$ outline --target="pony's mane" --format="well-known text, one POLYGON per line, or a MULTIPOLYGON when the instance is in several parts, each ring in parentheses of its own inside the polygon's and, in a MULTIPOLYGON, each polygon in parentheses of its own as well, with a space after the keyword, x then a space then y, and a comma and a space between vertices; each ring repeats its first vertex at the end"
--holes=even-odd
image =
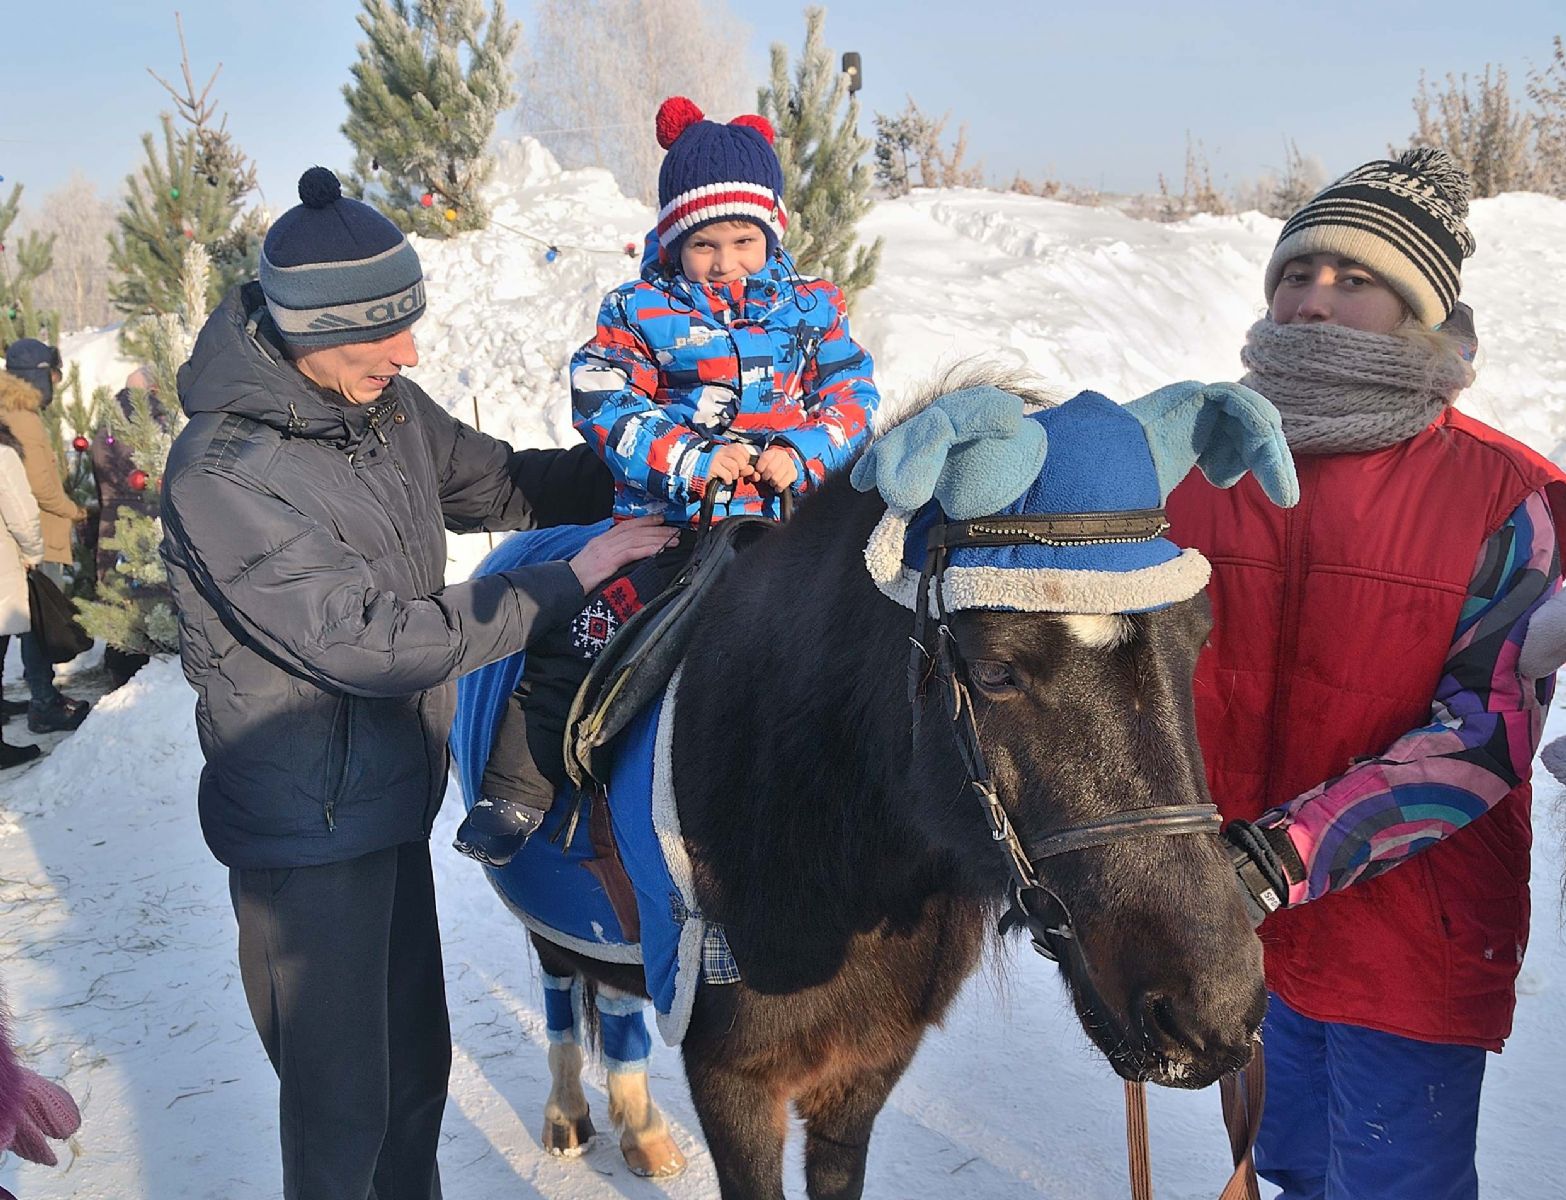
POLYGON ((877 433, 883 433, 925 409, 941 396, 970 387, 992 386, 1020 397, 1029 409, 1054 407, 1063 401, 1065 394, 1022 367, 984 357, 963 359, 941 370, 899 397, 891 408, 895 415, 878 428, 877 433))

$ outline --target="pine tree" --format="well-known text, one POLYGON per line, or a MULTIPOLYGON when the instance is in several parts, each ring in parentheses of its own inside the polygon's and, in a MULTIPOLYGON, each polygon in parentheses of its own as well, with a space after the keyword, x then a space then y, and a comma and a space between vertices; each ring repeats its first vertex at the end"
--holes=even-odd
POLYGON ((360 60, 351 67, 353 82, 343 88, 350 115, 341 130, 356 150, 352 187, 403 229, 433 237, 484 227, 489 216, 479 193, 494 167, 487 149, 497 116, 515 102, 509 63, 520 29, 506 18, 503 0, 496 0, 487 20, 483 0, 365 0, 358 21, 368 40, 359 46, 360 60), (466 53, 466 73, 460 59, 466 53))
POLYGON ((30 232, 12 241, 9 231, 18 214, 23 186, 15 183, 6 201, 0 203, 0 350, 19 338, 34 337, 56 345, 59 337, 59 316, 57 312, 36 309, 32 294, 32 284, 49 270, 52 264, 54 237, 30 232))
POLYGON ((208 309, 230 288, 255 276, 262 230, 261 215, 241 211, 256 182, 254 168, 235 145, 209 94, 221 69, 220 63, 200 93, 195 90, 181 27, 183 94, 148 68, 150 73, 172 96, 179 116, 161 114, 162 148, 150 133, 142 136, 146 159, 138 174, 127 178, 127 194, 111 244, 110 263, 118 277, 110 290, 114 306, 128 317, 119 340, 126 356, 142 360, 150 356, 155 333, 146 318, 176 311, 181 301, 182 267, 187 247, 196 242, 206 247, 212 266, 208 276, 208 309))
POLYGON ((872 283, 882 250, 881 238, 869 247, 856 245, 856 223, 871 207, 871 172, 864 159, 871 143, 858 133, 859 103, 847 90, 848 77, 838 71, 822 37, 825 9, 807 8, 805 44, 791 83, 787 47, 774 43, 771 53, 771 83, 759 93, 759 111, 771 121, 777 133, 776 147, 783 169, 790 221, 784 242, 803 272, 832 279, 848 297, 872 283))
MULTIPOLYGON (((151 373, 160 400, 161 417, 155 416, 149 390, 131 390, 131 417, 127 421, 103 388, 95 400, 113 435, 127 446, 146 490, 160 490, 168 452, 183 420, 177 397, 177 369, 188 357, 197 333, 210 311, 211 259, 203 244, 195 241, 186 248, 181 263, 180 294, 176 307, 149 320, 151 373)), ((122 508, 104 547, 118 552, 117 566, 100 581, 96 600, 75 600, 81 623, 87 633, 127 652, 147 654, 172 653, 178 649, 177 621, 165 584, 165 572, 158 553, 162 536, 161 521, 122 508)))

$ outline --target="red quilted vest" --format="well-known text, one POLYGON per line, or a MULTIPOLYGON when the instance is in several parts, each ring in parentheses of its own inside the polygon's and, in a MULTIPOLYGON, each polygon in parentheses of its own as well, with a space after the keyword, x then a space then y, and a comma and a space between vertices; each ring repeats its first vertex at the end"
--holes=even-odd
MULTIPOLYGON (((1174 541, 1198 548, 1211 560, 1214 631, 1196 672, 1197 722, 1211 793, 1226 818, 1250 818, 1344 772, 1358 758, 1381 753, 1403 734, 1425 724, 1480 548, 1530 492, 1548 488, 1558 532, 1566 531, 1566 477, 1544 459, 1484 424, 1450 410, 1425 431, 1393 447, 1369 453, 1298 457, 1301 503, 1291 511, 1274 508, 1249 476, 1229 491, 1215 488, 1195 472, 1172 493, 1167 506, 1174 541)), ((1462 830, 1378 877, 1269 918, 1261 929, 1268 985, 1295 1009, 1315 1019, 1353 1024, 1425 1040, 1498 1049, 1511 1028, 1516 977, 1527 940, 1530 788, 1526 780, 1492 810, 1462 830)))

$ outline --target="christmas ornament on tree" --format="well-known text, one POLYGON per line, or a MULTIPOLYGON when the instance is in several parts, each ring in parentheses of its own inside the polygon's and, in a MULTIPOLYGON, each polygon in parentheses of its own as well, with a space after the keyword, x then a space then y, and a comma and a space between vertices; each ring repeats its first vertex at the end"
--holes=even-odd
POLYGON ((130 472, 127 478, 128 485, 134 490, 139 492, 145 490, 149 481, 149 477, 146 472, 138 468, 130 472))
POLYGON ((177 200, 180 196, 180 189, 177 187, 172 187, 169 191, 170 198, 177 200))
POLYGON ((553 263, 560 257, 560 250, 556 247, 552 245, 547 248, 544 257, 546 262, 553 263))
POLYGON ((426 192, 420 196, 419 203, 426 208, 432 207, 435 199, 433 193, 426 192))
POLYGON ((89 441, 85 436, 78 434, 73 438, 72 445, 73 449, 79 452, 84 452, 88 450, 90 445, 89 441))
POLYGON ((456 221, 458 214, 456 209, 452 208, 447 208, 444 214, 446 221, 456 221))
POLYGON ((628 258, 635 258, 637 254, 637 248, 636 243, 632 241, 627 241, 623 247, 623 251, 628 258))

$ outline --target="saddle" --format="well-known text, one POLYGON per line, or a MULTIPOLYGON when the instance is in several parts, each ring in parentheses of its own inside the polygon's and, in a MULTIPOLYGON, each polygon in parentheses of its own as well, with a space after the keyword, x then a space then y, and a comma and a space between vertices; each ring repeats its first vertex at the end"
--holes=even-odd
POLYGON ((640 711, 664 690, 690 644, 698 604, 736 555, 778 524, 767 517, 743 515, 712 522, 712 491, 705 500, 698 525, 697 543, 689 564, 667 588, 624 623, 597 658, 573 700, 566 724, 564 754, 567 773, 580 790, 594 783, 601 789, 608 786, 612 766, 607 748, 640 711))

